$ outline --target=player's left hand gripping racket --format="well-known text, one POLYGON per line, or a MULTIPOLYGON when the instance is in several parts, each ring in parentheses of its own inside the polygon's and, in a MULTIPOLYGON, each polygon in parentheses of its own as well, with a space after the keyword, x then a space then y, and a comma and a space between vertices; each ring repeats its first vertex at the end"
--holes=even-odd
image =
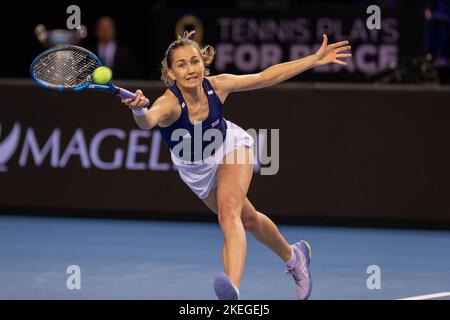
POLYGON ((31 65, 30 70, 32 78, 36 83, 45 88, 61 91, 68 91, 93 90, 113 93, 121 98, 130 98, 134 101, 136 94, 114 85, 110 82, 103 85, 93 83, 92 75, 95 69, 102 66, 102 64, 97 56, 88 50, 77 46, 66 45, 52 48, 42 53, 34 59, 31 65))

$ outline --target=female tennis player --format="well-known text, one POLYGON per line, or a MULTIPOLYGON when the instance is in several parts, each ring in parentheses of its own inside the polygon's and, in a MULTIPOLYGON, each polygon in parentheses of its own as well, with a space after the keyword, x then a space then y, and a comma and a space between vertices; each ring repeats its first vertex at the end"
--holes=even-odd
POLYGON ((220 300, 239 300, 239 287, 244 268, 246 256, 246 238, 245 229, 251 232, 255 238, 268 247, 287 264, 287 273, 292 274, 295 282, 298 299, 304 300, 310 296, 312 285, 310 268, 311 248, 305 240, 289 245, 276 226, 265 214, 257 211, 246 196, 248 191, 253 172, 253 139, 246 131, 223 117, 223 105, 230 93, 258 89, 275 85, 316 66, 333 63, 347 65, 342 59, 351 57, 351 53, 343 53, 351 48, 346 40, 328 45, 327 35, 323 35, 323 43, 316 53, 300 59, 272 66, 257 74, 240 75, 224 74, 209 76, 208 66, 213 60, 216 51, 210 46, 201 47, 190 38, 194 31, 182 35, 169 46, 162 61, 162 79, 168 87, 164 94, 153 103, 150 109, 145 108, 148 101, 140 89, 136 91, 136 100, 125 99, 121 101, 132 109, 136 123, 140 128, 149 130, 158 126, 162 136, 171 151, 172 160, 177 167, 181 178, 200 199, 216 214, 224 237, 222 252, 222 260, 224 267, 224 273, 218 273, 214 280, 214 291, 220 300), (214 142, 220 141, 215 151, 205 154, 209 144, 213 143, 211 138, 202 140, 200 146, 195 146, 195 134, 200 134, 203 139, 206 131, 212 129, 216 132, 214 142), (181 144, 192 147, 188 148, 178 148, 181 144), (243 161, 233 161, 237 158, 243 161))

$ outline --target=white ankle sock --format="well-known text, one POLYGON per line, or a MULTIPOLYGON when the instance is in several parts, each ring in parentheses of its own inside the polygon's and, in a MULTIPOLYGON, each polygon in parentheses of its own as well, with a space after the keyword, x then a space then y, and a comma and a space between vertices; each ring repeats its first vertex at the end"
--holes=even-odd
POLYGON ((239 289, 235 286, 233 284, 233 286, 237 292, 239 298, 240 294, 239 289))
POLYGON ((292 269, 295 265, 297 261, 297 257, 293 249, 291 247, 291 257, 290 259, 286 264, 289 269, 292 269))

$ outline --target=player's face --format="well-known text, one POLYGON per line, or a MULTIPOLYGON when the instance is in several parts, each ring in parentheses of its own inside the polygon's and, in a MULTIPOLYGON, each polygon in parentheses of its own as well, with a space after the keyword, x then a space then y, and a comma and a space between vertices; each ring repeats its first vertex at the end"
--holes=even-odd
POLYGON ((195 47, 191 45, 187 45, 179 48, 174 51, 173 56, 173 60, 171 71, 171 76, 172 80, 176 80, 177 84, 183 87, 192 88, 196 87, 202 84, 204 73, 205 68, 201 57, 199 51, 195 47))

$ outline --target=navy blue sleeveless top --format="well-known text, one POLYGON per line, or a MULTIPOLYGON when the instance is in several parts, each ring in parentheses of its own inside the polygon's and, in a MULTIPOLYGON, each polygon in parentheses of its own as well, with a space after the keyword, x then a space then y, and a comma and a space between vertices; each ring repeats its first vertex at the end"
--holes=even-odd
MULTIPOLYGON (((182 140, 189 139, 190 145, 190 155, 184 155, 182 151, 177 154, 175 151, 176 155, 191 161, 195 161, 203 159, 203 152, 207 146, 214 142, 215 138, 212 138, 210 142, 208 139, 203 139, 205 131, 211 129, 217 129, 221 139, 221 142, 225 141, 227 126, 223 116, 223 105, 213 88, 208 79, 204 78, 202 86, 207 96, 209 108, 209 112, 207 118, 203 121, 195 125, 192 124, 189 119, 188 108, 180 90, 175 83, 171 86, 169 88, 173 94, 177 97, 181 108, 181 115, 175 122, 168 127, 159 127, 160 132, 163 139, 170 150, 177 146, 182 140), (186 132, 181 136, 177 137, 172 141, 172 133, 178 129, 185 129, 180 132, 186 132), (201 139, 201 147, 193 145, 195 144, 199 145, 198 141, 201 139), (201 132, 201 138, 197 137, 201 132)), ((214 150, 210 153, 214 155, 214 150)), ((182 141, 186 143, 188 141, 182 141)))

